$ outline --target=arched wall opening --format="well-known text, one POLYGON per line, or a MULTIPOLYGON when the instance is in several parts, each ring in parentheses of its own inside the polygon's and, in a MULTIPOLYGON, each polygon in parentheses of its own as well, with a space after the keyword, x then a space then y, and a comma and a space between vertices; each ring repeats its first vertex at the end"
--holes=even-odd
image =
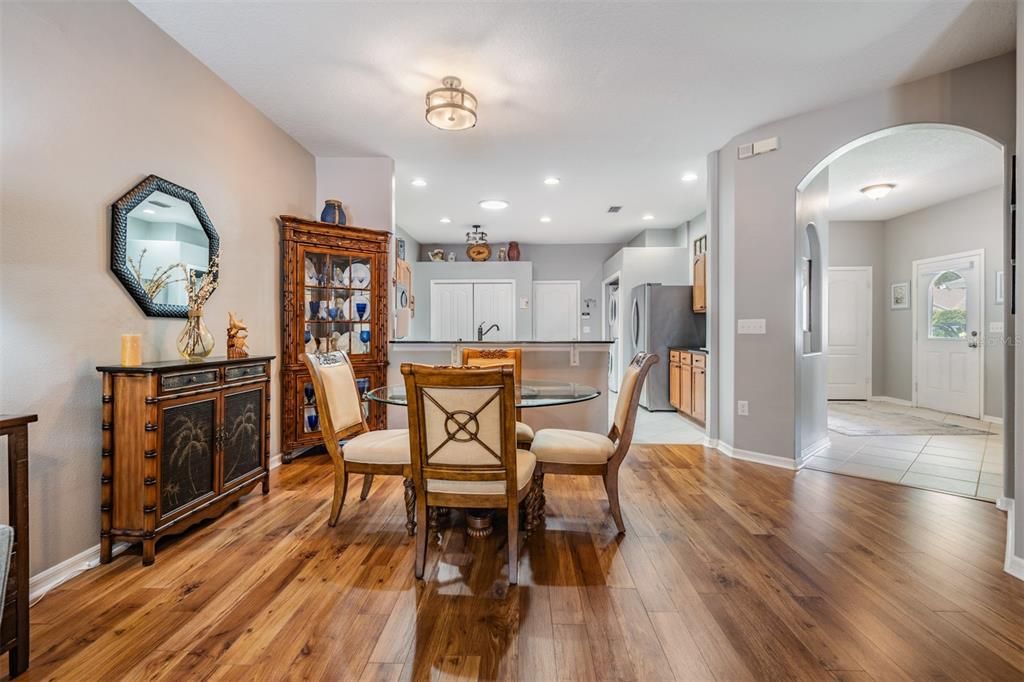
MULTIPOLYGON (((1003 159, 1002 186, 1003 250, 1000 258, 992 263, 1005 263, 1005 282, 1006 300, 1000 311, 1001 320, 990 318, 985 322, 1000 322, 1007 334, 1012 328, 1011 302, 1013 283, 1009 260, 1011 241, 1011 222, 1009 214, 1008 171, 1010 165, 1009 150, 1000 142, 971 128, 943 123, 913 123, 889 127, 855 138, 831 152, 814 165, 797 185, 795 195, 795 248, 793 268, 795 283, 795 380, 796 392, 795 455, 799 463, 829 447, 828 414, 828 317, 830 216, 829 211, 830 168, 840 159, 862 146, 910 131, 944 131, 973 137, 991 146, 1003 159), (810 256, 816 238, 820 252, 817 258, 810 256)), ((1002 414, 1005 418, 1003 450, 1005 497, 1012 496, 1013 462, 1013 345, 989 342, 987 352, 1001 355, 1006 377, 1002 391, 1002 414)), ((987 282, 986 297, 994 288, 994 282, 987 282)), ((982 329, 980 335, 985 336, 989 329, 982 329)))

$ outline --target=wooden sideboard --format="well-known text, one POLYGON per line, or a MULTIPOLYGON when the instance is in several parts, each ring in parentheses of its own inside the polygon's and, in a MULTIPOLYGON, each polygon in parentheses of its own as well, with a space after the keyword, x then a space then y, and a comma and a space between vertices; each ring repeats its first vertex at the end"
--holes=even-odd
POLYGON ((155 561, 155 544, 161 536, 182 532, 197 522, 220 514, 260 483, 264 494, 269 493, 270 379, 272 355, 235 359, 213 358, 197 362, 175 361, 146 363, 138 367, 98 366, 102 376, 101 562, 109 563, 114 541, 142 542, 144 565, 155 561))
POLYGON ((29 518, 28 483, 28 424, 38 421, 36 415, 0 415, 0 436, 7 436, 8 462, 8 500, 9 510, 8 523, 14 528, 14 539, 0 626, 0 653, 8 651, 10 676, 15 677, 28 669, 30 648, 29 637, 29 518))

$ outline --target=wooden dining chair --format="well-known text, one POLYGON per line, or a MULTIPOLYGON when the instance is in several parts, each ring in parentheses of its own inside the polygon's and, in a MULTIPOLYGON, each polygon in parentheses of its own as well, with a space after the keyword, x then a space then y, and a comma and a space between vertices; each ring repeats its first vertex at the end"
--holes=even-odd
POLYGON ((618 396, 613 423, 607 435, 589 432, 564 429, 541 429, 535 436, 531 450, 538 460, 534 475, 536 490, 539 500, 539 513, 543 518, 544 500, 544 478, 545 474, 598 475, 602 477, 608 497, 611 514, 620 533, 625 532, 619 501, 618 482, 618 471, 631 445, 642 386, 652 366, 659 361, 658 355, 638 353, 632 360, 624 375, 618 396))
MULTIPOLYGON (((511 365, 514 369, 515 384, 518 388, 522 383, 522 348, 474 348, 462 347, 461 352, 461 362, 463 366, 487 367, 505 365, 511 365)), ((535 434, 532 428, 522 421, 522 409, 516 408, 516 440, 518 448, 529 449, 535 434)))
POLYGON ((308 369, 314 390, 320 427, 325 446, 334 466, 334 491, 328 525, 333 527, 337 524, 346 497, 349 475, 353 473, 364 475, 360 499, 365 500, 370 491, 374 475, 396 475, 404 477, 408 534, 413 535, 415 528, 414 488, 412 484, 408 429, 370 430, 362 408, 362 400, 350 360, 345 352, 337 351, 318 355, 302 354, 301 357, 308 369))
MULTIPOLYGON (((530 452, 516 448, 515 429, 514 369, 506 365, 489 368, 468 368, 434 367, 403 363, 401 370, 405 378, 412 457, 412 472, 416 493, 416 512, 419 519, 428 518, 428 507, 483 509, 503 509, 507 510, 509 582, 516 585, 518 578, 519 528, 519 507, 531 490, 536 459, 530 452)), ((416 533, 415 577, 421 579, 425 571, 428 524, 419 523, 416 533)))

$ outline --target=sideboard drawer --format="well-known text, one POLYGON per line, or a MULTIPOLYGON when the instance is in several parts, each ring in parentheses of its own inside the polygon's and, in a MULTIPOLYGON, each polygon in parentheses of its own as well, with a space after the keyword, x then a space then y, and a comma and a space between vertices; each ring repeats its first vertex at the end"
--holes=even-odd
POLYGON ((228 382, 241 381, 241 380, 267 376, 267 368, 265 364, 261 364, 230 366, 225 367, 225 381, 228 382))
POLYGON ((160 375, 160 387, 161 393, 167 393, 217 385, 219 381, 219 369, 204 369, 196 371, 171 373, 160 375))

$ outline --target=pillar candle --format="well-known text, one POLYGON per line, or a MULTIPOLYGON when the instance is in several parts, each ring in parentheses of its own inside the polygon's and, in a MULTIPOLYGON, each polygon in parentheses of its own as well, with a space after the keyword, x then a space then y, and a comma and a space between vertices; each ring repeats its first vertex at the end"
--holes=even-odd
POLYGON ((141 334, 134 333, 130 334, 121 334, 121 366, 138 366, 142 364, 141 347, 141 334))

